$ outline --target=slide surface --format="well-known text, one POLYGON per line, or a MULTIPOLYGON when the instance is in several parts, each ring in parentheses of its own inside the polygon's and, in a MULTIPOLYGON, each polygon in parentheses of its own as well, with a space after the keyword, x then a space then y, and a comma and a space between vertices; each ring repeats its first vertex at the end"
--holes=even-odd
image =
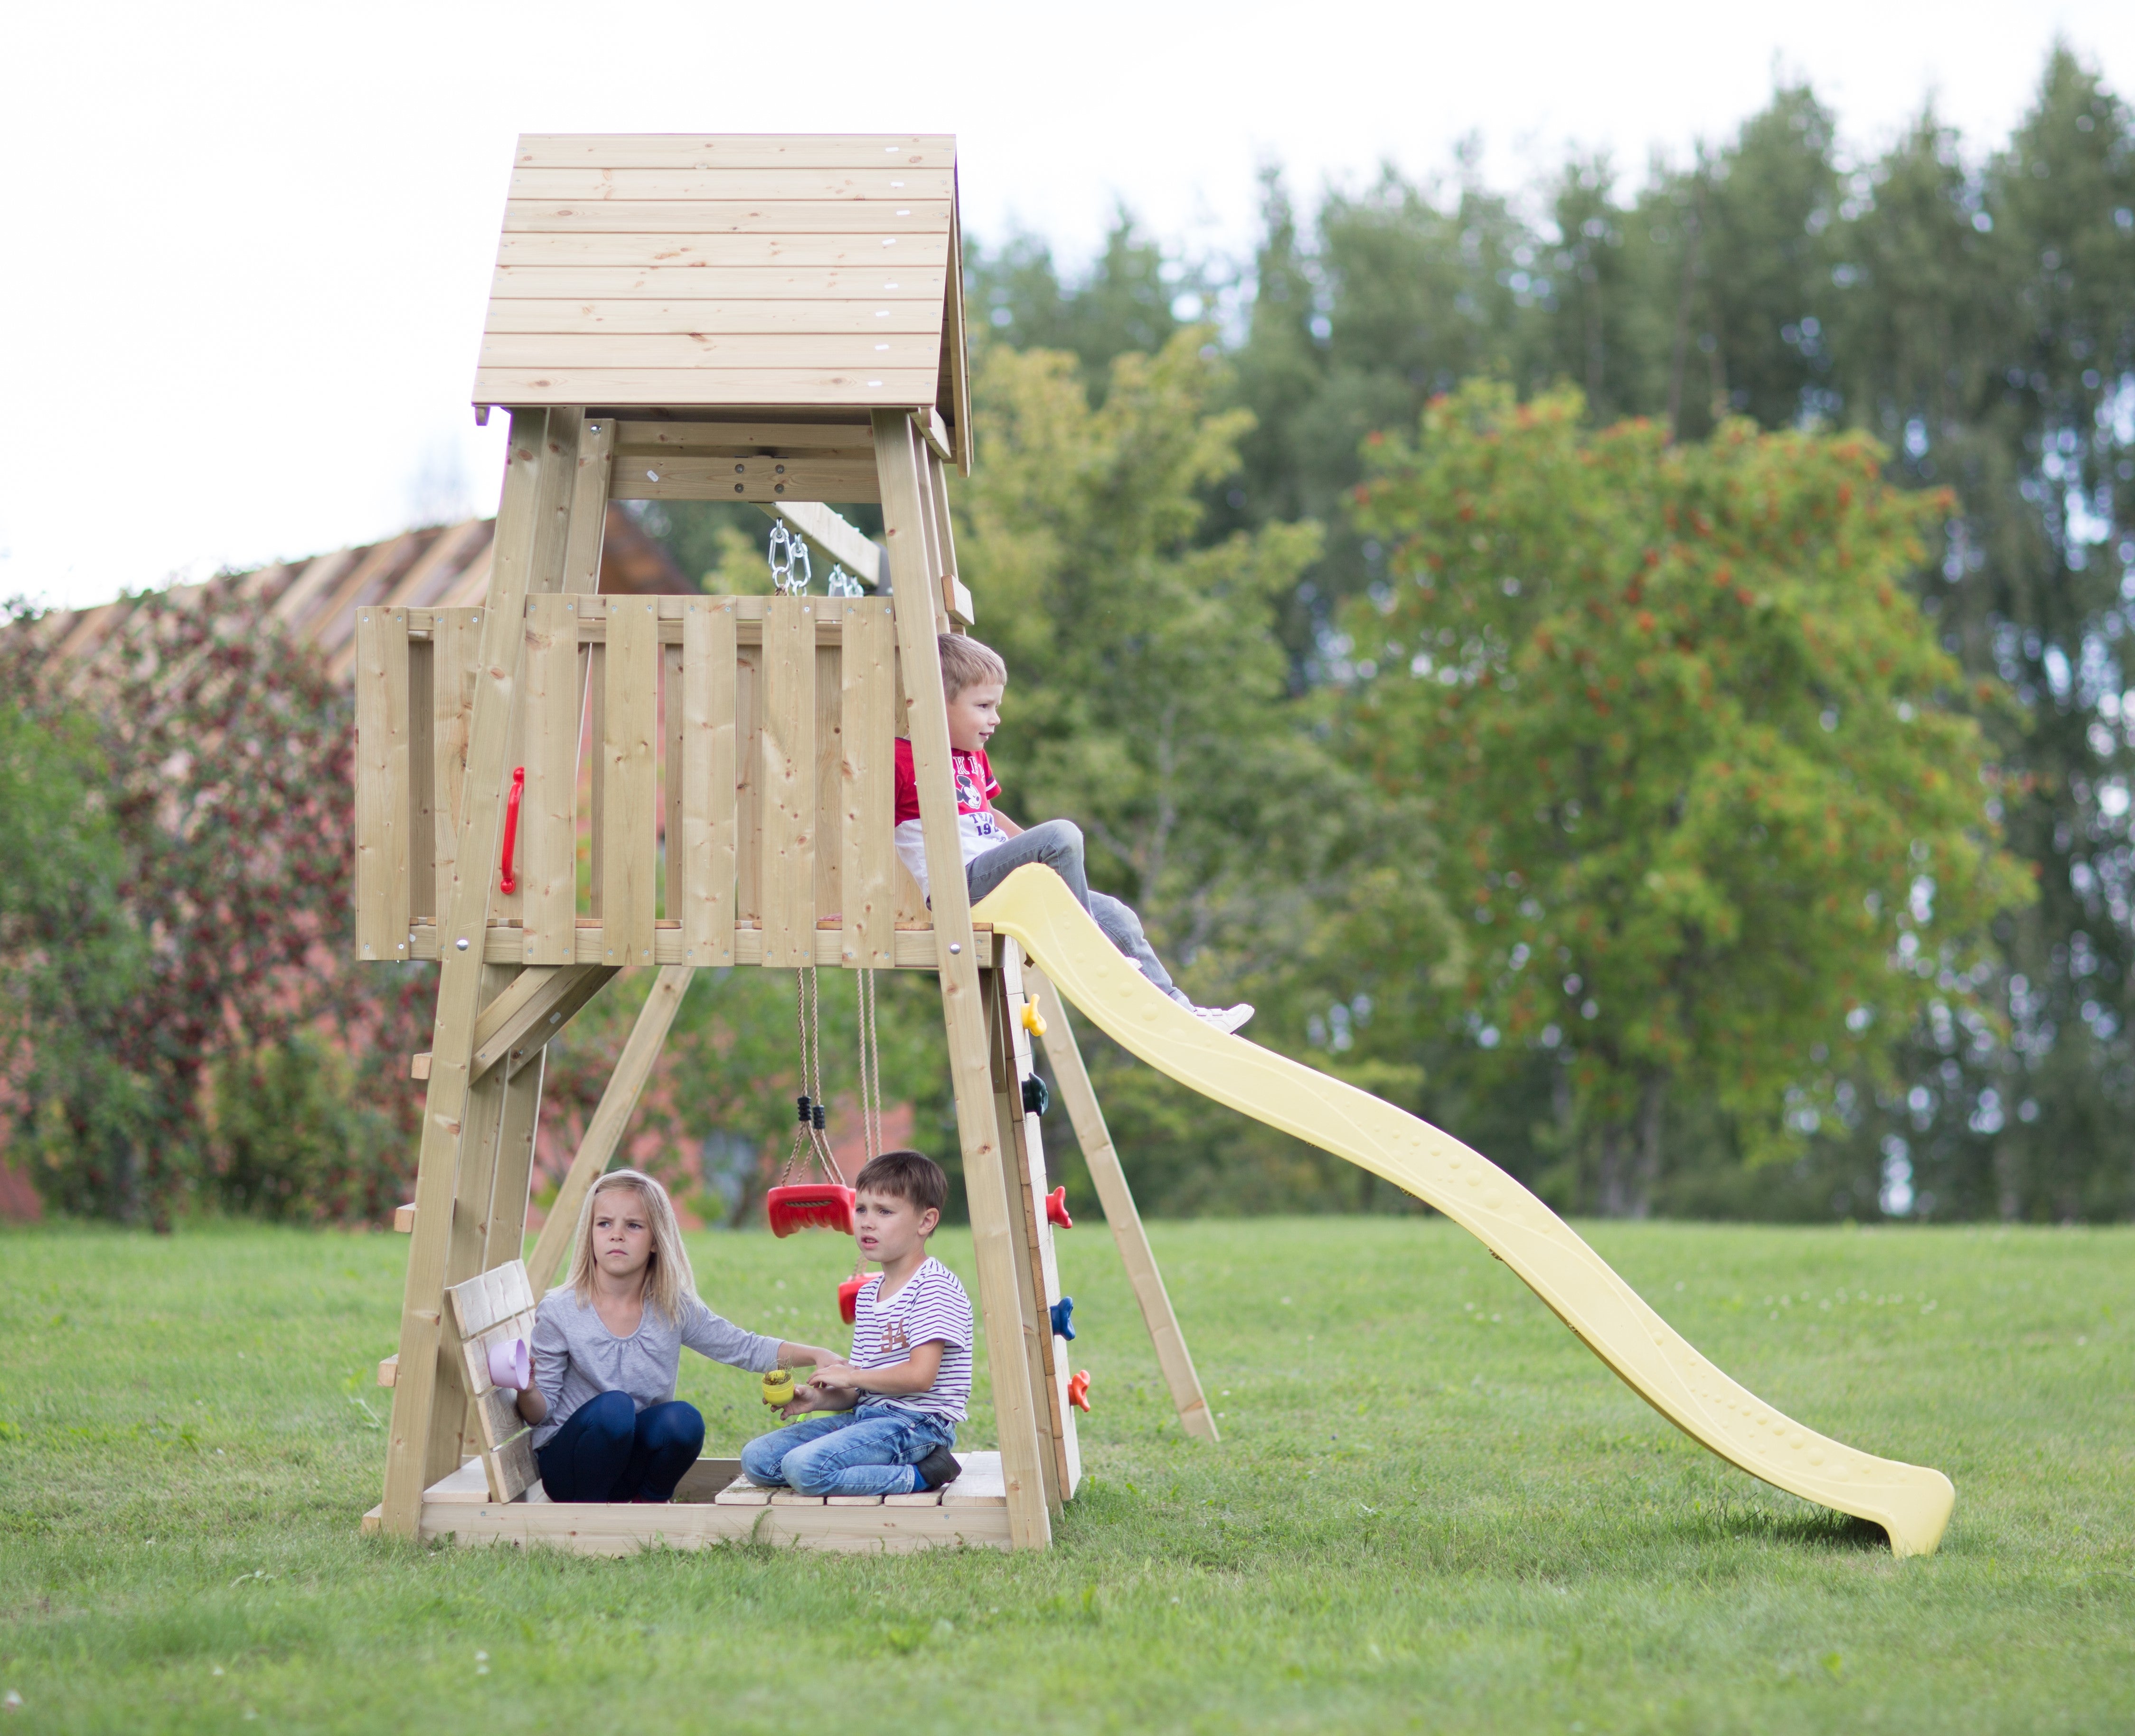
POLYGON ((1881 1525, 1897 1557, 1934 1552, 1954 1504, 1954 1486, 1939 1471, 1872 1456, 1814 1432, 1762 1401, 1698 1354, 1547 1206, 1499 1167, 1441 1131, 1353 1087, 1241 1039, 1217 1033, 1153 987, 1133 963, 1117 952, 1051 870, 1033 864, 1019 870, 972 911, 973 920, 1011 937, 1033 957, 1060 993, 1130 1053, 1195 1091, 1358 1165, 1416 1195, 1473 1234, 1515 1272, 1619 1377, 1684 1433, 1743 1470, 1806 1500, 1881 1525))

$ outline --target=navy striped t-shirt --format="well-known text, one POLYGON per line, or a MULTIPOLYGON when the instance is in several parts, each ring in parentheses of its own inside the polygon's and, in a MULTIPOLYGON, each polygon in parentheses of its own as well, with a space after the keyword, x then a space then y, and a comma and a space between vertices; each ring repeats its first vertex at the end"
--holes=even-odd
POLYGON ((974 1321, 971 1302, 958 1278, 931 1254, 899 1289, 886 1300, 880 1299, 882 1273, 872 1275, 858 1292, 850 1365, 863 1370, 879 1370, 909 1361, 913 1347, 937 1341, 944 1346, 942 1360, 933 1385, 922 1392, 893 1395, 870 1394, 863 1396, 862 1407, 889 1404, 953 1422, 964 1420, 971 1389, 974 1321))

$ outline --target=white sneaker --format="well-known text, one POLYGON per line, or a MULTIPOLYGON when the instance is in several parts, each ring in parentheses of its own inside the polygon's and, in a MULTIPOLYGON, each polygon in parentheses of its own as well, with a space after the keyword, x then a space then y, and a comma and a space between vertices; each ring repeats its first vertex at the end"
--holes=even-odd
POLYGON ((1196 1016, 1222 1034, 1233 1034, 1251 1019, 1256 1009, 1249 1003, 1238 1003, 1227 1008, 1195 1006, 1193 1010, 1196 1016))

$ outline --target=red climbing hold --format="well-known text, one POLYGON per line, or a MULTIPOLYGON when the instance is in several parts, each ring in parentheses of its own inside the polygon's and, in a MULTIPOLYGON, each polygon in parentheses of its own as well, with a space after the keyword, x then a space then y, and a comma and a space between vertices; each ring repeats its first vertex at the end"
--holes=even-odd
POLYGON ((1068 1385, 1068 1396, 1070 1404, 1087 1414, 1091 1409, 1087 1396, 1091 1381, 1090 1373, 1086 1370, 1077 1371, 1071 1378, 1068 1385))
POLYGON ((1054 1226, 1063 1229, 1073 1228, 1073 1221, 1068 1210, 1065 1202, 1065 1185, 1057 1188, 1046 1196, 1045 1208, 1048 1221, 1054 1226))

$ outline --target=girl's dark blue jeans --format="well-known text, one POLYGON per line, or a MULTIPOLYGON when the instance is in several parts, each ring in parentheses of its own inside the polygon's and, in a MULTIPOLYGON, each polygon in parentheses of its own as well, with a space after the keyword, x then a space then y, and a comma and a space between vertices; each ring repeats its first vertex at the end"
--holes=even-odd
POLYGON ((670 1401, 637 1410, 629 1394, 611 1389, 577 1409, 535 1455, 545 1488, 551 1501, 594 1502, 667 1501, 686 1470, 699 1458, 705 1428, 698 1409, 684 1401, 670 1401))

